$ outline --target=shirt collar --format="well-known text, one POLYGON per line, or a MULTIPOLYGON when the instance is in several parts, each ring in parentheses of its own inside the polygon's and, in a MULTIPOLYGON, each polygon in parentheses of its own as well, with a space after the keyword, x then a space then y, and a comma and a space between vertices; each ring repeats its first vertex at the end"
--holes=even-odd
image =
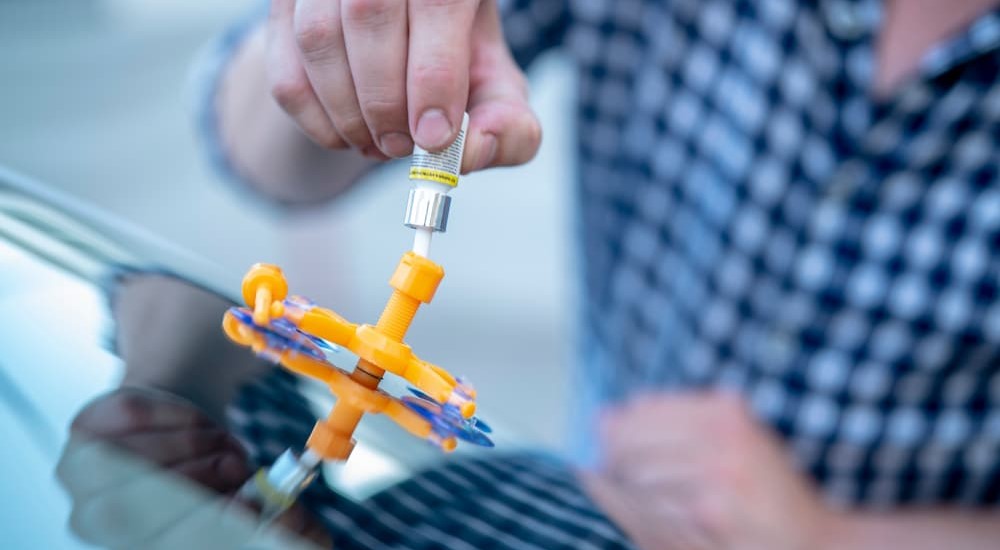
MULTIPOLYGON (((934 78, 972 59, 989 53, 1000 48, 1000 8, 992 8, 957 33, 935 45, 926 53, 920 63, 920 73, 927 78, 934 78)), ((883 18, 883 0, 819 0, 821 14, 831 34, 841 40, 870 48, 874 53, 875 43, 883 18)))
POLYGON ((1000 47, 1000 8, 994 8, 981 16, 959 33, 934 46, 924 57, 921 62, 921 71, 926 75, 933 77, 941 74, 971 59, 988 53, 1000 47))

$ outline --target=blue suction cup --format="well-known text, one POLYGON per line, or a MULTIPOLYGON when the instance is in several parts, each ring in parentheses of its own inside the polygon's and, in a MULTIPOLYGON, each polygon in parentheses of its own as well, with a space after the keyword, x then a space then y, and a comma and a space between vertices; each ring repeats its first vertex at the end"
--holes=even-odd
POLYGON ((473 444, 492 448, 494 444, 486 434, 492 431, 488 424, 475 417, 466 419, 462 416, 458 406, 454 404, 442 404, 434 400, 427 394, 415 388, 408 388, 414 396, 405 396, 400 399, 405 405, 430 423, 434 434, 440 439, 454 437, 473 444))
MULTIPOLYGON (((422 400, 440 407, 449 407, 449 405, 445 405, 443 406, 427 394, 417 388, 409 387, 408 390, 415 396, 422 400)), ((492 433, 493 431, 491 427, 483 420, 477 417, 473 417, 467 420, 467 421, 472 423, 480 431, 486 433, 492 433)))
POLYGON ((277 354, 289 350, 299 353, 320 361, 327 362, 327 358, 324 349, 329 350, 330 346, 324 341, 303 332, 287 320, 281 318, 273 319, 268 326, 260 326, 255 324, 252 317, 252 312, 246 308, 233 307, 228 310, 238 322, 264 336, 268 351, 277 354))

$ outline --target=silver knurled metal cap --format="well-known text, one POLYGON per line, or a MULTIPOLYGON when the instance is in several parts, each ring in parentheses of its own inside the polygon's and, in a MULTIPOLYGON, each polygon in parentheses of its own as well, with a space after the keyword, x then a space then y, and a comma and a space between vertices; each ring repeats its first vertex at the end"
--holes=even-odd
POLYGON ((412 228, 428 228, 438 232, 445 232, 446 230, 451 200, 449 195, 432 190, 420 188, 410 188, 404 220, 405 225, 412 228))

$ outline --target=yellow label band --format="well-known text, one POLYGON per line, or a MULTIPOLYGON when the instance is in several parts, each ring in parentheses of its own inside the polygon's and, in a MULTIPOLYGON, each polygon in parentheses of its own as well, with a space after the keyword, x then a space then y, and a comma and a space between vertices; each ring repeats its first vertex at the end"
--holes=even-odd
POLYGON ((409 175, 409 179, 413 179, 437 182, 453 187, 457 186, 459 180, 458 176, 443 170, 415 166, 410 168, 409 175))

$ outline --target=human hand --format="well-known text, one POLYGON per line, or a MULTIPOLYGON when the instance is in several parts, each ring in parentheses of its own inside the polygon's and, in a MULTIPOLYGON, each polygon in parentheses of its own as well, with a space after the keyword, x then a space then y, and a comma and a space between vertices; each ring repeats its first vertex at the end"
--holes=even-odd
POLYGON ((353 148, 372 158, 401 157, 411 154, 414 141, 426 150, 440 151, 453 142, 460 129, 464 110, 470 113, 463 160, 463 173, 492 166, 521 164, 531 159, 539 148, 541 133, 539 123, 528 105, 526 80, 511 57, 502 35, 495 0, 273 0, 268 24, 267 69, 272 96, 310 138, 324 147, 336 149, 353 148))
POLYGON ((795 471, 774 435, 754 420, 744 403, 736 396, 717 394, 647 396, 607 414, 602 428, 607 459, 602 472, 581 474, 587 491, 610 517, 643 549, 670 550, 720 550, 724 549, 779 550, 829 548, 842 519, 824 505, 805 477, 795 471))
MULTIPOLYGON (((86 406, 74 420, 69 441, 57 466, 56 475, 73 500, 69 527, 85 542, 111 548, 176 548, 195 540, 195 547, 225 547, 244 542, 255 536, 256 526, 241 503, 235 500, 235 493, 252 473, 246 455, 238 442, 220 426, 186 400, 161 391, 126 387, 113 391, 86 406)), ((329 547, 329 534, 303 508, 297 506, 279 519, 279 524, 291 532, 329 547)))

